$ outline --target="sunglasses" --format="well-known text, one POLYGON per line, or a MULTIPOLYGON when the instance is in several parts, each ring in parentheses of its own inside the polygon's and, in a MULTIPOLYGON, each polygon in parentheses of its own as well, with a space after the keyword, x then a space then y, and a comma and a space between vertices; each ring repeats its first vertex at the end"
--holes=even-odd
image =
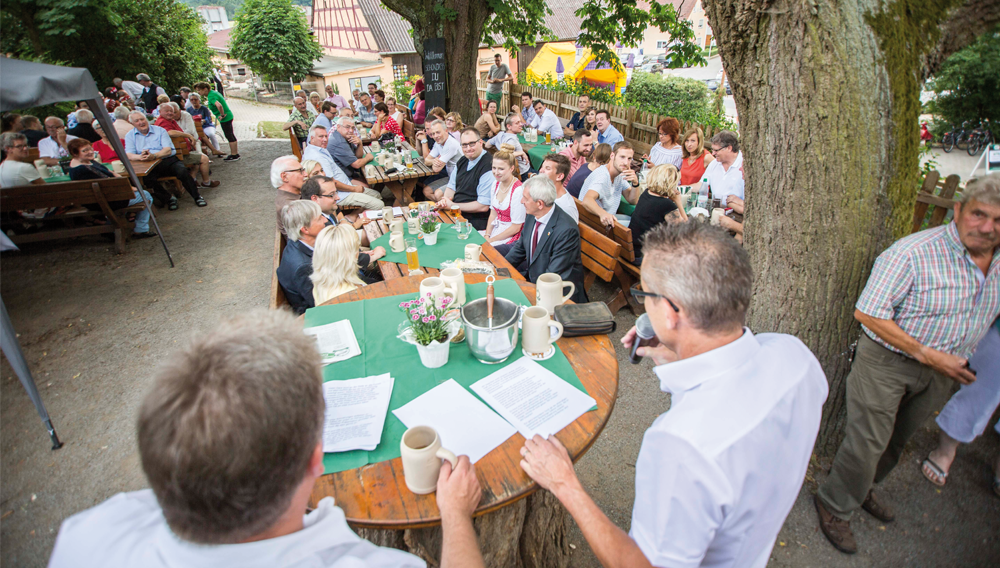
POLYGON ((664 299, 675 312, 679 313, 679 309, 670 299, 663 295, 647 292, 640 289, 641 285, 642 284, 638 283, 631 287, 630 291, 633 297, 639 302, 643 302, 647 297, 652 298, 664 299))

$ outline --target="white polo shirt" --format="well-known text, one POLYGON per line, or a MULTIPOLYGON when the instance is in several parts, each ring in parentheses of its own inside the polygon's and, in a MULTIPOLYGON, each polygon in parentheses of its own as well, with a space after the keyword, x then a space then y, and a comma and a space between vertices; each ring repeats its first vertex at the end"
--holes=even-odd
POLYGON ((672 394, 671 410, 658 417, 645 433, 636 464, 636 494, 630 534, 652 565, 675 568, 707 566, 718 568, 765 568, 776 537, 799 494, 812 451, 828 389, 827 380, 816 358, 803 343, 793 336, 767 333, 755 336, 746 328, 742 337, 731 343, 700 355, 654 368, 664 391, 672 394))
POLYGON ((556 114, 550 109, 546 108, 541 116, 536 115, 530 125, 543 133, 550 133, 552 139, 559 139, 563 138, 564 134, 561 124, 556 114))
MULTIPOLYGON (((55 140, 50 136, 39 141, 38 146, 40 158, 47 158, 60 159, 69 156, 68 152, 55 140)), ((66 137, 66 144, 77 138, 76 136, 67 134, 66 137)))
POLYGON ((429 156, 438 158, 446 163, 446 173, 450 176, 454 170, 458 161, 462 156, 461 146, 459 142, 449 135, 444 144, 435 142, 434 148, 430 151, 429 156))
POLYGON ((708 180, 709 187, 714 198, 719 198, 724 204, 728 195, 735 195, 741 199, 745 199, 744 192, 745 182, 743 174, 740 170, 743 164, 743 155, 740 151, 733 163, 727 171, 718 159, 714 160, 706 169, 704 175, 708 180))
POLYGON ((425 561, 399 550, 379 547, 358 537, 348 526, 342 510, 334 506, 333 499, 328 497, 319 502, 317 509, 304 516, 304 526, 302 530, 281 537, 248 543, 224 545, 201 545, 182 540, 171 531, 151 489, 127 493, 119 493, 102 504, 72 516, 62 523, 48 567, 101 568, 133 567, 154 568, 214 568, 219 566, 308 568, 345 567, 425 567, 425 561))

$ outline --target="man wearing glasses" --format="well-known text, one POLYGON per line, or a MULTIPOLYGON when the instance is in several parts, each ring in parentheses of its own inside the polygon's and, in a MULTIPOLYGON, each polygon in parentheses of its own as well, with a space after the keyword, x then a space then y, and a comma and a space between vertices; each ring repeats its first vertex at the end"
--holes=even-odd
POLYGON ((272 163, 270 173, 271 185, 277 189, 275 200, 277 227, 279 231, 287 236, 283 222, 282 211, 285 205, 300 199, 300 190, 305 180, 304 170, 300 162, 293 156, 289 155, 277 158, 272 163))
POLYGON ((449 177, 448 182, 444 189, 434 192, 438 207, 442 209, 451 209, 456 206, 476 230, 484 230, 488 221, 492 190, 495 182, 491 169, 493 161, 484 149, 480 133, 474 128, 466 128, 461 131, 461 148, 463 155, 457 162, 449 177))
POLYGON ((711 152, 715 159, 705 170, 704 177, 708 179, 708 185, 714 199, 720 199, 720 203, 726 203, 727 196, 732 195, 744 200, 744 190, 745 184, 743 172, 743 156, 740 150, 739 140, 734 132, 728 131, 721 131, 710 139, 711 152))
POLYGON ((25 135, 17 132, 5 132, 0 139, 0 145, 8 157, 0 165, 0 187, 4 188, 36 184, 43 184, 44 182, 36 168, 32 164, 23 162, 29 155, 27 139, 25 135))
MULTIPOLYGON (((765 567, 779 530, 798 496, 810 458, 829 386, 820 365, 808 348, 795 337, 772 333, 756 335, 743 326, 752 291, 752 271, 747 253, 721 229, 700 223, 661 224, 646 234, 640 289, 632 293, 644 303, 655 337, 638 348, 637 355, 652 357, 661 389, 672 394, 672 407, 646 430, 636 463, 635 498, 629 534, 614 525, 596 505, 576 477, 567 449, 553 436, 525 441, 521 466, 540 485, 554 494, 571 514, 603 566, 668 566, 765 567)), ((628 350, 637 339, 635 327, 621 340, 628 350)))
POLYGON ((60 159, 70 157, 68 147, 68 143, 78 137, 67 133, 63 120, 57 117, 47 117, 44 123, 46 132, 49 136, 39 141, 38 145, 40 158, 44 159, 47 165, 57 165, 60 159))

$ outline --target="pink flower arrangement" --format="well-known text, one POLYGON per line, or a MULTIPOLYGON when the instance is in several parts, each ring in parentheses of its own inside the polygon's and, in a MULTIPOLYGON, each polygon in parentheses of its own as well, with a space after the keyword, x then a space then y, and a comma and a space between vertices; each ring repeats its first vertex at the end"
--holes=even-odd
POLYGON ((444 296, 436 301, 430 292, 423 296, 413 300, 400 303, 399 307, 410 321, 410 328, 416 341, 421 345, 427 345, 434 341, 442 342, 448 340, 448 325, 451 321, 446 321, 445 314, 449 311, 449 307, 453 302, 452 298, 444 296))

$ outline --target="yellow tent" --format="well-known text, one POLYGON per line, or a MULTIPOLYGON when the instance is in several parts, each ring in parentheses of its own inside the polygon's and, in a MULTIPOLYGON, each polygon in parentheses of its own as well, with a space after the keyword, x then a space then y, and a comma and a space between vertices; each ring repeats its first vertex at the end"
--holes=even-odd
POLYGON ((622 92, 627 82, 627 76, 624 67, 618 72, 607 64, 602 65, 600 69, 596 68, 593 54, 589 48, 583 48, 579 52, 572 42, 562 42, 560 43, 548 43, 542 46, 538 53, 526 69, 526 74, 529 80, 539 81, 543 80, 547 74, 554 80, 558 80, 561 73, 564 78, 580 82, 585 81, 598 86, 615 86, 616 92, 622 92), (558 69, 558 64, 561 59, 563 69, 558 69))

